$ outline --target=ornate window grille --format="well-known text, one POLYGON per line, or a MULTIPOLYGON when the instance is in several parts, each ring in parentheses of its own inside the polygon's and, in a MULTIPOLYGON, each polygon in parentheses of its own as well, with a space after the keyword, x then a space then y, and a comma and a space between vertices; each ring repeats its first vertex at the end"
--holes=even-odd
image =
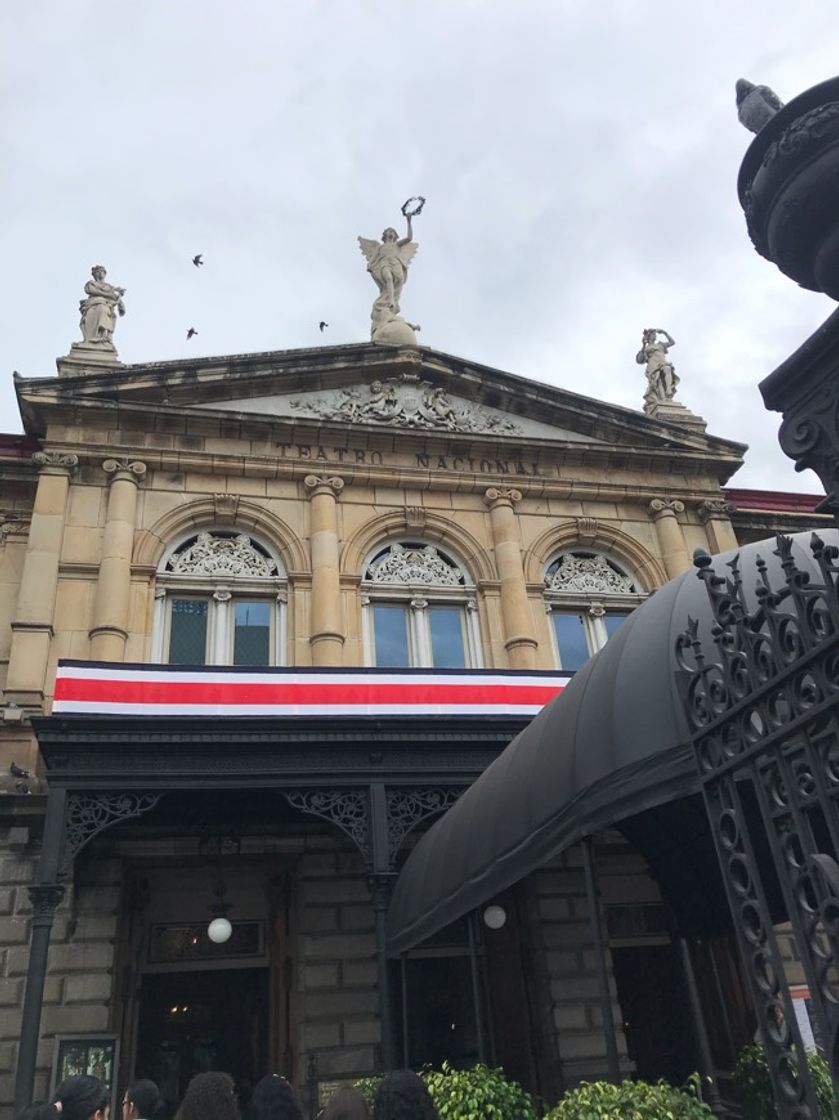
POLYGON ((151 660, 176 664, 273 665, 285 663, 287 582, 279 557, 252 535, 231 530, 206 529, 182 539, 167 550, 158 569, 155 594, 156 605, 151 660))
POLYGON ((591 550, 573 549, 560 552, 547 566, 545 577, 545 605, 551 619, 551 630, 558 667, 572 671, 580 668, 591 655, 601 648, 627 615, 646 597, 640 589, 636 579, 611 558, 591 550))
POLYGON ((482 663, 474 584, 461 564, 435 545, 416 541, 398 541, 376 549, 364 565, 361 589, 364 618, 365 658, 368 664, 389 667, 409 666, 447 668, 480 667, 482 663))

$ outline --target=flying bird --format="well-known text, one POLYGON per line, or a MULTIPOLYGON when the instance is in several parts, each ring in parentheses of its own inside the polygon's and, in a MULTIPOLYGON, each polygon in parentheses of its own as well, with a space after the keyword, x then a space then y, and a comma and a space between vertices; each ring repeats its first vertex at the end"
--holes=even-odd
POLYGON ((324 321, 320 321, 319 324, 319 329, 322 334, 324 330, 324 329, 328 327, 329 325, 328 323, 324 321))
POLYGON ((186 337, 188 341, 194 336, 198 335, 197 329, 190 327, 188 330, 186 337))
POLYGON ((192 262, 194 266, 199 267, 203 265, 202 254, 199 253, 192 258, 192 262))

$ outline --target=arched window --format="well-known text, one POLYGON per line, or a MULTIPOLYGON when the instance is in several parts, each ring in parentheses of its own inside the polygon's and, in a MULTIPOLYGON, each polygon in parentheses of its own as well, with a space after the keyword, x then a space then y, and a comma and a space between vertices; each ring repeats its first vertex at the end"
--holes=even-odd
POLYGON ((571 671, 579 669, 591 655, 602 647, 624 619, 646 596, 633 576, 612 559, 600 553, 582 549, 564 550, 549 563, 545 577, 545 603, 551 619, 557 662, 560 668, 571 671))
POLYGON ((285 575, 280 560, 263 543, 242 532, 207 529, 185 538, 167 550, 158 569, 155 594, 156 608, 152 650, 152 660, 185 665, 243 665, 264 666, 284 663, 286 642, 285 604, 287 600, 285 575))
POLYGON ((401 667, 410 666, 448 668, 478 667, 481 663, 479 633, 473 583, 461 565, 434 545, 413 541, 404 541, 377 548, 363 568, 362 601, 365 620, 365 651, 367 663, 383 667, 401 667))

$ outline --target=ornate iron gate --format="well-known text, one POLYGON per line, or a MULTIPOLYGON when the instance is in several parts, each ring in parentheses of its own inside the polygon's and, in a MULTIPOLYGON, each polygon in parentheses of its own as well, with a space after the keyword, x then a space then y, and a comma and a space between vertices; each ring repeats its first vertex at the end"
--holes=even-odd
POLYGON ((825 545, 814 533, 809 544, 819 573, 816 579, 795 564, 792 539, 779 535, 774 551, 783 569, 772 587, 765 560, 757 558, 754 595, 746 593, 738 557, 727 563, 728 575, 715 573, 710 555, 698 551, 694 560, 711 602, 713 651, 703 647, 698 621, 690 619, 676 646, 678 680, 690 724, 702 790, 737 937, 754 1000, 781 1120, 809 1120, 819 1115, 767 899, 767 866, 761 869, 755 850, 758 827, 763 829, 809 987, 817 1029, 838 1084, 839 969, 839 665, 839 547, 825 545), (760 816, 747 810, 756 802, 760 816))

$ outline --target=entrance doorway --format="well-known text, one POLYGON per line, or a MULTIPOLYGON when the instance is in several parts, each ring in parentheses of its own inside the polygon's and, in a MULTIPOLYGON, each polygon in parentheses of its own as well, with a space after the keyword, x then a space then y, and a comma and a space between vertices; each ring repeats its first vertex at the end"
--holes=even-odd
POLYGON ((637 1075, 644 1080, 654 1081, 663 1078, 674 1084, 681 1084, 693 1068, 690 1043, 674 946, 669 944, 611 948, 614 976, 623 1017, 628 1054, 635 1064, 637 1075))
POLYGON ((191 1077, 198 1073, 213 1070, 228 1072, 233 1077, 241 1108, 248 1106, 253 1085, 267 1072, 269 972, 263 969, 213 969, 145 975, 142 981, 135 1076, 151 1078, 159 1087, 166 1106, 160 1120, 172 1120, 191 1077))

